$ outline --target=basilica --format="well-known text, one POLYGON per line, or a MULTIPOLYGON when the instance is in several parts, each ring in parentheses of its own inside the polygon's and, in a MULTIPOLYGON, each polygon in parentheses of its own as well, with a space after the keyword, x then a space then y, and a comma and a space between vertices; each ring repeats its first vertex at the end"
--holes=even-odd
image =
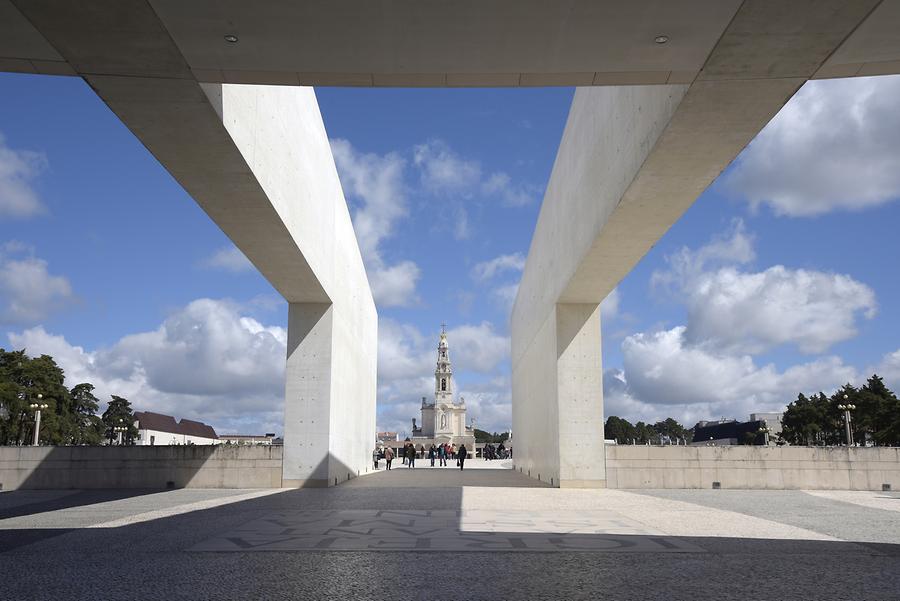
POLYGON ((458 446, 465 444, 469 450, 474 449, 475 438, 474 433, 474 423, 467 426, 465 400, 460 396, 458 402, 454 402, 454 384, 446 332, 443 325, 437 350, 434 399, 433 403, 428 403, 427 397, 422 397, 421 412, 421 422, 418 426, 414 417, 412 421, 412 433, 411 440, 418 449, 420 445, 427 449, 432 444, 450 443, 458 446))

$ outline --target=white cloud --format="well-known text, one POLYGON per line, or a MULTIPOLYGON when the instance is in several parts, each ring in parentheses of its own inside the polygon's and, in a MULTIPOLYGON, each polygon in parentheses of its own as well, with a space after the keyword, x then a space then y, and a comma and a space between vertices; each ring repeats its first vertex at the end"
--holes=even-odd
POLYGON ((530 186, 514 184, 509 175, 504 172, 495 172, 483 183, 482 188, 484 192, 490 195, 495 195, 499 197, 503 206, 512 207, 520 207, 530 204, 534 201, 537 190, 530 186))
POLYGON ((477 263, 472 270, 472 276, 479 281, 484 281, 492 279, 498 274, 507 271, 520 272, 524 269, 526 258, 520 253, 501 255, 490 260, 477 263))
POLYGON ((499 171, 486 175, 479 161, 463 158, 449 147, 444 141, 436 139, 414 147, 413 156, 413 163, 420 171, 420 181, 422 186, 430 192, 448 195, 460 195, 467 198, 479 193, 485 196, 497 198, 502 206, 511 207, 520 207, 533 202, 537 191, 534 186, 514 182, 507 172, 499 171))
POLYGON ((653 273, 651 283, 668 287, 687 305, 688 317, 685 339, 693 345, 706 345, 736 353, 758 353, 779 345, 793 344, 803 353, 821 353, 836 343, 857 335, 856 321, 860 315, 870 319, 876 312, 875 294, 871 288, 846 275, 800 269, 796 270, 777 265, 760 272, 748 272, 722 263, 746 263, 753 259, 752 238, 745 233, 742 222, 735 222, 731 236, 721 237, 695 251, 684 248, 668 259, 669 270, 653 273))
POLYGON ((847 382, 859 379, 856 370, 836 357, 826 357, 778 371, 773 364, 758 366, 750 355, 734 355, 690 345, 686 338, 684 325, 651 334, 636 334, 625 339, 622 346, 624 373, 605 378, 604 387, 612 400, 612 407, 624 411, 634 411, 630 418, 651 421, 671 416, 689 425, 700 419, 722 416, 745 419, 750 412, 783 409, 799 392, 830 391, 847 382))
POLYGON ((408 214, 404 176, 405 160, 396 153, 382 155, 358 153, 347 140, 335 139, 330 142, 344 192, 355 205, 352 214, 353 224, 376 303, 381 306, 408 306, 419 302, 415 290, 421 272, 414 262, 407 260, 391 265, 386 262, 382 254, 381 244, 394 234, 397 223, 408 214))
POLYGON ((47 161, 44 154, 25 150, 15 150, 6 145, 4 136, 0 133, 0 218, 27 218, 44 212, 45 209, 32 185, 32 181, 46 166, 47 161))
POLYGON ((374 298, 379 305, 384 307, 397 306, 409 306, 415 304, 418 299, 416 292, 416 284, 422 272, 417 264, 411 261, 403 261, 392 266, 381 268, 377 267, 369 269, 370 276, 370 284, 374 298))
POLYGON ((858 210, 879 205, 900 198, 900 113, 897 109, 897 99, 900 95, 900 76, 809 81, 785 106, 739 157, 733 169, 723 180, 727 189, 744 198, 754 207, 767 203, 776 214, 796 217, 817 215, 836 210, 858 210))
POLYGON ((202 266, 215 269, 219 269, 236 273, 248 272, 254 270, 254 266, 237 247, 231 245, 220 249, 201 262, 202 266))
POLYGON ((9 324, 24 324, 38 322, 75 301, 75 297, 70 283, 65 277, 50 274, 45 260, 32 256, 16 257, 28 248, 18 242, 6 243, 0 254, 0 321, 9 324))
POLYGON ((65 371, 67 386, 87 381, 95 384, 100 399, 107 402, 110 394, 116 394, 129 399, 137 410, 148 410, 204 421, 215 426, 219 432, 238 428, 258 432, 281 430, 286 346, 286 331, 282 327, 264 325, 241 313, 240 307, 228 301, 198 299, 168 317, 156 330, 125 336, 110 347, 91 351, 70 344, 63 337, 49 334, 41 326, 8 335, 13 348, 25 348, 30 355, 51 354, 65 371))
POLYGON ((419 168, 421 183, 427 189, 433 192, 451 193, 465 190, 477 185, 481 178, 481 167, 477 161, 465 160, 456 153, 444 142, 440 140, 431 141, 415 146, 413 152, 413 159, 415 166, 419 168))

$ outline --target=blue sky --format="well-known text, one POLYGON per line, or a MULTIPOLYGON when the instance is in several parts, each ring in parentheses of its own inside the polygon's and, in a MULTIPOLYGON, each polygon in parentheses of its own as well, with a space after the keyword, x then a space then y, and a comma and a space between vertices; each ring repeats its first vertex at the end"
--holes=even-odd
MULTIPOLYGON (((606 413, 651 421, 671 415, 685 421, 778 408, 801 392, 826 391, 875 369, 900 389, 898 279, 893 275, 900 244, 895 234, 900 210, 900 120, 889 101, 900 95, 900 78, 887 77, 808 85, 652 250, 603 305, 606 413)), ((286 306, 180 187, 80 79, 3 74, 0 78, 0 310, 6 346, 53 354, 73 381, 92 380, 103 394, 127 395, 136 407, 200 419, 224 430, 280 431, 286 306)), ((479 425, 500 431, 510 424, 508 313, 574 92, 571 88, 504 90, 319 89, 316 93, 354 220, 379 307, 379 427, 406 429, 421 396, 431 391, 434 351, 441 322, 447 322, 458 385, 479 425)))

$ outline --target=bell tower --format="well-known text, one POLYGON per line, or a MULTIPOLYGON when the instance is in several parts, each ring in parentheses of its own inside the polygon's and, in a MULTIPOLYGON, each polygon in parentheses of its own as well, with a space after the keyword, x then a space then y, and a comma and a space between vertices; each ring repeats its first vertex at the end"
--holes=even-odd
POLYGON ((449 355, 449 351, 445 329, 446 325, 442 323, 442 327, 438 349, 438 353, 435 374, 435 405, 446 404, 453 405, 453 389, 452 370, 449 355))

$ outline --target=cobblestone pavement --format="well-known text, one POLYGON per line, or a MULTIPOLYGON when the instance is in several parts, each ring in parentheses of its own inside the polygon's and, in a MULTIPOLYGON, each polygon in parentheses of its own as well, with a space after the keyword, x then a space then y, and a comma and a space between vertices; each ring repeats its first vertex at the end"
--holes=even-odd
POLYGON ((900 496, 883 493, 807 493, 800 491, 662 491, 564 490, 549 488, 512 471, 478 470, 458 472, 418 470, 374 474, 331 489, 242 491, 228 490, 120 491, 28 491, 0 492, 0 599, 443 599, 527 600, 538 599, 900 599, 900 513, 892 508, 900 496), (416 548, 420 539, 429 539, 429 549, 416 548), (324 539, 332 539, 322 549, 311 548, 324 539))

